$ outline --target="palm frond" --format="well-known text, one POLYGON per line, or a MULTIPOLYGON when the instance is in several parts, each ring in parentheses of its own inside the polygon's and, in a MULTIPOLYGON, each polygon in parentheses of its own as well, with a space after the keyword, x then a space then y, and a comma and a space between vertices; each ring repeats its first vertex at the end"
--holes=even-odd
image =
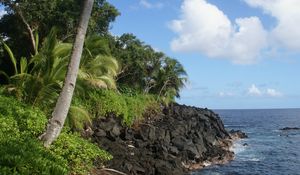
POLYGON ((27 72, 28 64, 27 63, 27 59, 24 57, 22 57, 20 61, 20 73, 22 74, 27 72))
POLYGON ((68 43, 63 43, 59 42, 57 43, 56 44, 56 45, 53 50, 53 53, 52 53, 54 57, 58 57, 61 58, 68 56, 69 56, 72 48, 72 44, 68 43))
POLYGON ((12 63, 14 67, 14 71, 16 71, 13 73, 17 74, 18 72, 17 66, 17 62, 15 57, 9 46, 4 43, 3 44, 4 48, 9 55, 10 60, 12 63))
POLYGON ((73 130, 83 130, 85 125, 91 126, 91 115, 83 108, 79 106, 77 106, 71 105, 68 116, 66 122, 73 130))

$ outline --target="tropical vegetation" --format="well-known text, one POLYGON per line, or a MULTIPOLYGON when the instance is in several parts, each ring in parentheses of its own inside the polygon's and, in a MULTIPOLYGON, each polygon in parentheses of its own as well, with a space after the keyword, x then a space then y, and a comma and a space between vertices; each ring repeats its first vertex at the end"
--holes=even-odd
POLYGON ((120 36, 114 36, 109 33, 110 24, 120 14, 113 6, 104 0, 95 0, 83 46, 74 94, 65 124, 59 137, 49 148, 44 148, 40 138, 50 120, 57 101, 62 91, 72 53, 76 31, 82 5, 82 0, 69 0, 65 1, 55 0, 51 1, 3 0, 0 5, 4 6, 7 13, 0 19, 0 150, 0 174, 86 174, 92 170, 95 162, 102 164, 112 158, 109 154, 85 138, 80 137, 84 132, 92 127, 93 120, 112 115, 122 118, 123 124, 129 127, 142 121, 145 117, 150 118, 158 114, 161 110, 161 105, 168 105, 180 97, 179 93, 187 80, 187 75, 182 65, 176 60, 156 51, 150 46, 141 41, 132 34, 124 34, 120 36))

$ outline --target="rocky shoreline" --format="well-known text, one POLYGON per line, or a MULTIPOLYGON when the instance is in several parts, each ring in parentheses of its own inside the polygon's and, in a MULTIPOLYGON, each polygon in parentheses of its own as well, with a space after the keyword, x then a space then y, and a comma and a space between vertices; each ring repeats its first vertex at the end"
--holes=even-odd
MULTIPOLYGON (((246 137, 246 135, 240 131, 233 131, 227 132, 219 116, 210 110, 182 105, 177 104, 173 104, 172 107, 165 108, 162 114, 155 119, 147 120, 141 123, 136 127, 130 128, 122 126, 120 118, 112 116, 94 121, 92 140, 112 154, 114 159, 109 162, 107 167, 127 174, 140 175, 159 175, 176 175, 187 174, 192 171, 197 170, 212 164, 221 164, 226 163, 234 158, 234 154, 230 149, 234 139, 246 137)), ((112 171, 108 174, 114 174, 112 171)))

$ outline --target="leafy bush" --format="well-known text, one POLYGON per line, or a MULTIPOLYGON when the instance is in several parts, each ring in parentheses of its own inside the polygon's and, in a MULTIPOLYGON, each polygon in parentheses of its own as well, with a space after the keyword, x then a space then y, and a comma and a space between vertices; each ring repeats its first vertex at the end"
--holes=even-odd
POLYGON ((93 144, 77 135, 68 133, 65 129, 56 142, 48 149, 44 148, 41 142, 37 138, 44 130, 47 120, 45 115, 40 110, 32 108, 13 99, 14 98, 4 97, 0 95, 0 175, 17 174, 27 175, 36 174, 48 175, 57 174, 61 175, 66 174, 87 174, 92 168, 94 160, 100 159, 100 162, 111 159, 110 155, 93 144))
POLYGON ((87 106, 92 113, 97 117, 104 117, 110 114, 113 114, 117 116, 122 117, 123 121, 126 125, 132 125, 135 121, 143 120, 144 116, 149 110, 154 111, 158 113, 160 108, 159 104, 152 95, 136 94, 121 94, 115 91, 111 90, 97 90, 90 93, 87 106))
POLYGON ((72 173, 77 174, 88 174, 88 171, 93 167, 93 163, 97 158, 102 162, 109 160, 113 157, 112 156, 95 145, 77 135, 78 134, 72 134, 62 133, 59 137, 58 139, 51 148, 51 152, 52 151, 54 155, 58 155, 62 157, 67 161, 72 173))
POLYGON ((0 162, 0 173, 9 175, 10 174, 30 175, 33 174, 40 174, 44 175, 59 174, 63 175, 68 173, 68 162, 61 157, 53 154, 48 150, 45 149, 42 145, 37 139, 25 136, 17 132, 17 135, 20 135, 20 137, 16 137, 13 135, 9 135, 11 136, 6 135, 6 139, 1 138, 0 143, 0 155, 1 153, 0 162))
POLYGON ((127 105, 129 121, 132 125, 134 121, 135 122, 142 120, 146 117, 150 117, 152 115, 157 115, 160 111, 160 107, 159 103, 155 100, 154 96, 149 95, 145 95, 137 94, 138 95, 131 96, 125 95, 124 97, 127 105))
POLYGON ((2 114, 2 118, 6 118, 11 119, 17 123, 17 127, 21 133, 22 131, 24 135, 25 134, 29 134, 31 136, 38 136, 38 134, 42 133, 45 127, 47 120, 45 116, 40 110, 29 107, 24 104, 21 103, 12 98, 0 96, 0 114, 2 114))
POLYGON ((45 175, 48 174, 67 174, 68 170, 67 161, 45 149, 37 139, 37 135, 43 131, 46 119, 40 111, 31 109, 22 105, 13 99, 0 96, 0 167, 0 174, 41 174, 45 175))

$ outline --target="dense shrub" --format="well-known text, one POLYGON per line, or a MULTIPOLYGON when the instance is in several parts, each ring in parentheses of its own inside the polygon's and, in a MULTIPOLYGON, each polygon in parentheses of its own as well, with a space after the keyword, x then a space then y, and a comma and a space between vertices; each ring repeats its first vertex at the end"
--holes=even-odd
POLYGON ((50 151, 45 149, 37 139, 31 137, 25 136, 17 132, 16 134, 20 136, 6 135, 6 138, 1 138, 0 143, 0 174, 4 175, 17 174, 23 175, 40 174, 44 175, 59 174, 63 175, 68 173, 68 162, 60 156, 55 155, 50 151))
POLYGON ((128 112, 126 102, 123 97, 122 95, 118 94, 114 91, 110 90, 95 90, 89 93, 89 105, 93 114, 98 118, 99 117, 103 117, 107 115, 112 113, 118 116, 123 116, 125 123, 128 117, 128 112))
POLYGON ((95 145, 75 134, 68 133, 66 128, 55 143, 48 149, 44 148, 40 141, 37 138, 44 130, 47 120, 45 115, 39 109, 34 109, 19 102, 12 98, 0 96, 0 175, 17 174, 27 175, 32 174, 37 174, 48 175, 57 174, 61 175, 70 173, 75 174, 88 174, 92 167, 95 159, 100 159, 102 162, 111 158, 109 154, 99 148, 95 145))
POLYGON ((160 106, 153 96, 149 95, 141 94, 122 94, 112 90, 98 90, 90 93, 88 102, 87 107, 93 113, 96 118, 100 117, 104 117, 110 114, 113 114, 117 116, 122 117, 124 124, 128 125, 132 125, 134 122, 142 120, 148 111, 152 111, 159 112, 160 110, 160 106))
POLYGON ((17 123, 16 124, 16 125, 20 133, 24 134, 28 134, 31 136, 37 136, 44 130, 47 120, 43 112, 39 111, 41 110, 31 108, 26 105, 19 102, 12 98, 1 96, 0 97, 0 113, 2 117, 0 118, 9 119, 17 123))
POLYGON ((97 159, 101 161, 99 162, 103 162, 111 159, 112 157, 111 155, 106 152, 102 150, 97 146, 82 138, 78 135, 76 134, 72 134, 62 133, 52 147, 51 150, 54 154, 54 155, 58 155, 62 157, 67 161, 69 166, 72 173, 77 174, 84 174, 82 175, 88 174, 88 171, 92 169, 93 165, 93 162, 97 159))

